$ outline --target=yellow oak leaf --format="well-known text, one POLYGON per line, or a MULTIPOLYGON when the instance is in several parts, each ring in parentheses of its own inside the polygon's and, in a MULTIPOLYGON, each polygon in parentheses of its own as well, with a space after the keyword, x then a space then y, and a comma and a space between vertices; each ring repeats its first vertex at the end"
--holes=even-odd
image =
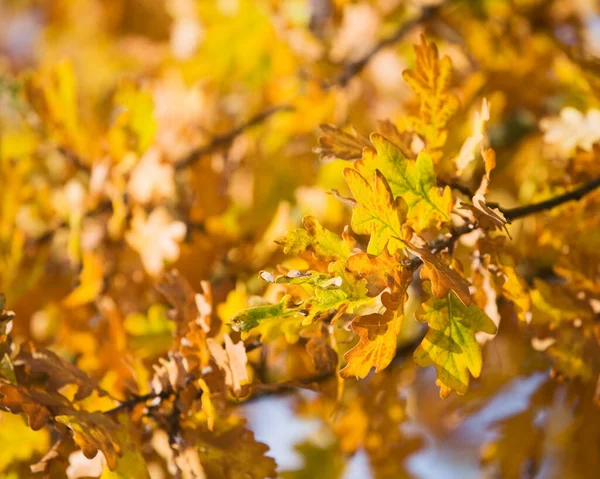
POLYGON ((299 228, 295 230, 287 232, 285 236, 274 241, 283 247, 284 253, 289 254, 296 254, 311 249, 317 258, 327 260, 346 259, 350 254, 355 245, 355 241, 349 234, 347 230, 340 236, 323 227, 315 217, 307 216, 303 220, 304 228, 299 228))
POLYGON ((452 79, 452 64, 450 59, 447 55, 440 59, 436 45, 427 41, 422 35, 420 45, 414 45, 416 56, 415 70, 407 70, 403 72, 403 77, 416 94, 419 102, 418 114, 411 118, 412 126, 425 142, 427 151, 431 154, 436 163, 442 158, 441 148, 445 145, 448 133, 447 127, 450 120, 458 110, 460 104, 457 96, 449 91, 452 79))
POLYGON ((406 218, 407 209, 406 202, 401 199, 394 200, 389 185, 381 172, 377 171, 373 188, 369 184, 365 178, 356 170, 347 167, 343 172, 347 183, 357 203, 354 205, 351 223, 353 230, 358 234, 371 235, 367 249, 367 253, 379 255, 387 247, 392 254, 403 247, 402 240, 405 235, 402 227, 406 218))
POLYGON ((415 160, 407 158, 400 147, 379 134, 373 133, 370 138, 374 148, 366 148, 361 159, 355 162, 355 167, 362 175, 370 181, 378 170, 385 177, 394 198, 402 197, 408 206, 407 219, 413 229, 418 233, 426 229, 434 228, 440 224, 449 222, 452 205, 452 196, 450 188, 446 186, 442 191, 437 185, 437 180, 431 155, 423 150, 415 160))
POLYGON ((402 289, 393 293, 384 292, 382 296, 382 303, 386 309, 383 314, 376 313, 358 317, 354 319, 351 326, 353 330, 359 337, 359 343, 344 355, 347 364, 339 373, 341 377, 348 378, 353 376, 360 379, 366 377, 373 367, 377 373, 387 367, 396 355, 397 337, 400 331, 404 314, 403 308, 406 296, 406 283, 402 289))

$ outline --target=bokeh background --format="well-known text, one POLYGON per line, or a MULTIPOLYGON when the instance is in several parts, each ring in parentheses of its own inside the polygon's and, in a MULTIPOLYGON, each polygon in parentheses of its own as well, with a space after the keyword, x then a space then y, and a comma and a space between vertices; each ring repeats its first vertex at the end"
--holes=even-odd
MULTIPOLYGON (((424 32, 453 61, 453 86, 461 100, 461 110, 449 136, 448 147, 457 150, 471 131, 471 120, 486 97, 492 114, 486 130, 498 161, 489 197, 507 207, 542 199, 600 171, 597 154, 574 149, 598 141, 600 10, 595 0, 486 0, 431 2, 395 0, 0 0, 0 286, 16 315, 13 335, 58 350, 115 392, 148 382, 152 363, 169 349, 172 332, 164 301, 155 290, 156 279, 165 269, 176 268, 195 286, 210 281, 216 310, 222 321, 266 289, 256 272, 287 260, 274 242, 309 214, 338 233, 349 221, 349 209, 332 191, 348 196, 341 172, 346 162, 321 156, 318 148, 319 124, 350 125, 366 135, 385 119, 400 125, 414 98, 401 73, 415 64, 413 46, 424 32), (436 12, 369 57, 371 50, 429 8, 436 12), (137 359, 126 358, 125 350, 134 351, 137 359)), ((395 362, 389 373, 347 387, 348 402, 341 409, 333 406, 335 393, 303 392, 254 398, 241 407, 258 439, 268 444, 285 477, 361 478, 378 477, 462 478, 494 476, 508 442, 514 448, 540 448, 537 477, 594 477, 552 475, 575 456, 564 443, 579 440, 565 404, 568 390, 548 383, 549 363, 510 319, 485 351, 485 372, 468 396, 439 399, 432 368, 417 371, 408 356, 395 362), (380 426, 367 396, 384 396, 392 418, 394 401, 406 403, 406 416, 380 426), (544 437, 535 432, 536 417, 547 416, 544 437), (401 439, 388 432, 386 428, 401 431, 401 439)), ((598 232, 582 246, 579 228, 556 228, 565 218, 549 216, 544 222, 527 219, 509 228, 524 261, 519 268, 531 278, 547 274, 560 260, 560 245, 579 245, 585 255, 597 249, 598 232), (543 236, 544 227, 561 232, 543 236)), ((276 339, 266 356, 272 381, 311 375, 302 343, 276 339)), ((1 444, 0 467, 9 471, 19 446, 15 435, 30 434, 20 418, 0 413, 1 444)), ((48 447, 49 438, 38 432, 19 460, 30 462, 48 447)), ((463 180, 472 187, 479 171, 467 171, 463 180)), ((152 477, 168 477, 164 467, 156 465, 152 477)), ((500 313, 515 316, 507 305, 500 304, 500 313)))

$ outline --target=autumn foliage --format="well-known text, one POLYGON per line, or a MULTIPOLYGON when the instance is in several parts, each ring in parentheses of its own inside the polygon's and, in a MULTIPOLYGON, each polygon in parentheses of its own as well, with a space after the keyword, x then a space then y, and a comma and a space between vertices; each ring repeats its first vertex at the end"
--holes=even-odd
POLYGON ((0 3, 0 424, 2 477, 202 478, 211 479, 265 478, 532 477, 594 478, 600 468, 600 106, 600 45, 593 2, 550 0, 409 1, 141 0, 41 1, 0 3), (295 444, 296 464, 277 457, 277 438, 298 437, 293 427, 310 422, 314 430, 295 444), (279 424, 263 404, 286 404, 291 422, 279 424))

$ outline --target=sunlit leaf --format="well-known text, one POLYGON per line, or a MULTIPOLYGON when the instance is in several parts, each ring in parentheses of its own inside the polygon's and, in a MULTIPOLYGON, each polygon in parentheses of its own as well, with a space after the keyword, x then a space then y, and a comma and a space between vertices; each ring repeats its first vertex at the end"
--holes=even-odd
POLYGON ((385 178, 380 172, 376 173, 373 189, 364 177, 354 169, 346 168, 344 172, 344 176, 353 195, 357 202, 353 209, 352 220, 352 228, 356 233, 370 235, 367 252, 373 254, 381 254, 386 247, 392 254, 403 247, 402 240, 405 236, 403 228, 407 210, 406 204, 402 199, 394 200, 389 186, 385 178))
POLYGON ((453 390, 460 394, 464 394, 468 388, 471 376, 476 378, 480 376, 482 365, 482 356, 481 349, 475 337, 476 331, 482 331, 489 334, 496 334, 496 326, 486 314, 474 305, 467 307, 460 301, 454 293, 449 293, 446 298, 438 299, 432 298, 423 305, 423 310, 418 319, 429 324, 429 330, 414 354, 415 363, 424 367, 432 365, 437 369, 437 383, 440 388, 440 395, 445 398, 453 390))
POLYGON ((376 171, 380 171, 387 181, 394 198, 402 197, 408 206, 407 215, 409 222, 417 232, 433 227, 450 220, 450 211, 452 207, 452 197, 450 189, 446 186, 442 191, 438 187, 432 159, 428 153, 422 151, 415 161, 406 157, 400 148, 379 134, 372 134, 370 139, 375 149, 364 149, 363 158, 354 163, 357 170, 370 181, 374 176, 376 171))

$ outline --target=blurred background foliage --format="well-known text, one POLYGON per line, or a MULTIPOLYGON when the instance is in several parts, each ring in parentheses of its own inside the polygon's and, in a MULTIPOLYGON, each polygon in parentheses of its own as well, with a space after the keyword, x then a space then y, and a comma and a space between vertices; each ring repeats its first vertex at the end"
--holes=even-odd
MULTIPOLYGON (((213 320, 223 324, 237 311, 256 303, 256 295, 276 303, 282 288, 262 282, 256 272, 283 262, 290 268, 302 269, 302 260, 287 258, 273 242, 310 215, 338 234, 349 222, 351 208, 330 192, 350 196, 341 173, 345 160, 320 161, 316 149, 319 124, 335 124, 368 134, 384 119, 401 126, 415 106, 414 95, 401 75, 415 63, 413 46, 424 32, 453 63, 453 87, 461 107, 449 129, 445 151, 457 151, 472 131, 472 119, 485 97, 490 104, 489 139, 498 159, 488 198, 508 208, 561 194, 575 183, 598 176, 600 65, 600 12, 594 0, 459 0, 446 2, 393 0, 3 0, 0 4, 0 287, 15 315, 13 338, 48 347, 99 381, 114 398, 147 393, 153 364, 170 349, 175 328, 167 313, 168 304, 154 287, 165 269, 177 268, 197 291, 205 280, 212 288, 213 320), (403 25, 414 23, 396 40, 377 48, 403 25)), ((597 194, 582 207, 578 205, 509 225, 513 248, 519 253, 518 270, 533 287, 533 323, 524 329, 508 302, 498 303, 503 327, 484 351, 484 372, 467 395, 440 400, 431 368, 418 370, 402 355, 385 372, 346 384, 340 402, 336 380, 319 381, 319 394, 309 391, 255 398, 235 413, 247 417, 258 439, 268 444, 284 478, 387 477, 591 477, 600 467, 600 422, 593 402, 598 363, 569 353, 587 347, 569 328, 562 329, 554 354, 544 354, 547 344, 540 345, 555 321, 588 313, 573 297, 562 299, 552 288, 556 271, 599 295, 600 233, 597 194)), ((314 378, 318 371, 306 351, 307 336, 283 325, 280 331, 262 333, 269 347, 249 353, 251 374, 265 383, 314 378)), ((53 441, 46 429, 32 433, 20 417, 2 411, 0 465, 5 477, 30 477, 29 465, 39 460, 53 441)), ((148 446, 143 450, 153 479, 173 475, 165 455, 148 446)), ((84 457, 73 458, 68 477, 93 476, 84 457)), ((471 165, 460 180, 475 189, 483 168, 471 165)), ((401 334, 408 343, 418 334, 417 322, 401 334)))

